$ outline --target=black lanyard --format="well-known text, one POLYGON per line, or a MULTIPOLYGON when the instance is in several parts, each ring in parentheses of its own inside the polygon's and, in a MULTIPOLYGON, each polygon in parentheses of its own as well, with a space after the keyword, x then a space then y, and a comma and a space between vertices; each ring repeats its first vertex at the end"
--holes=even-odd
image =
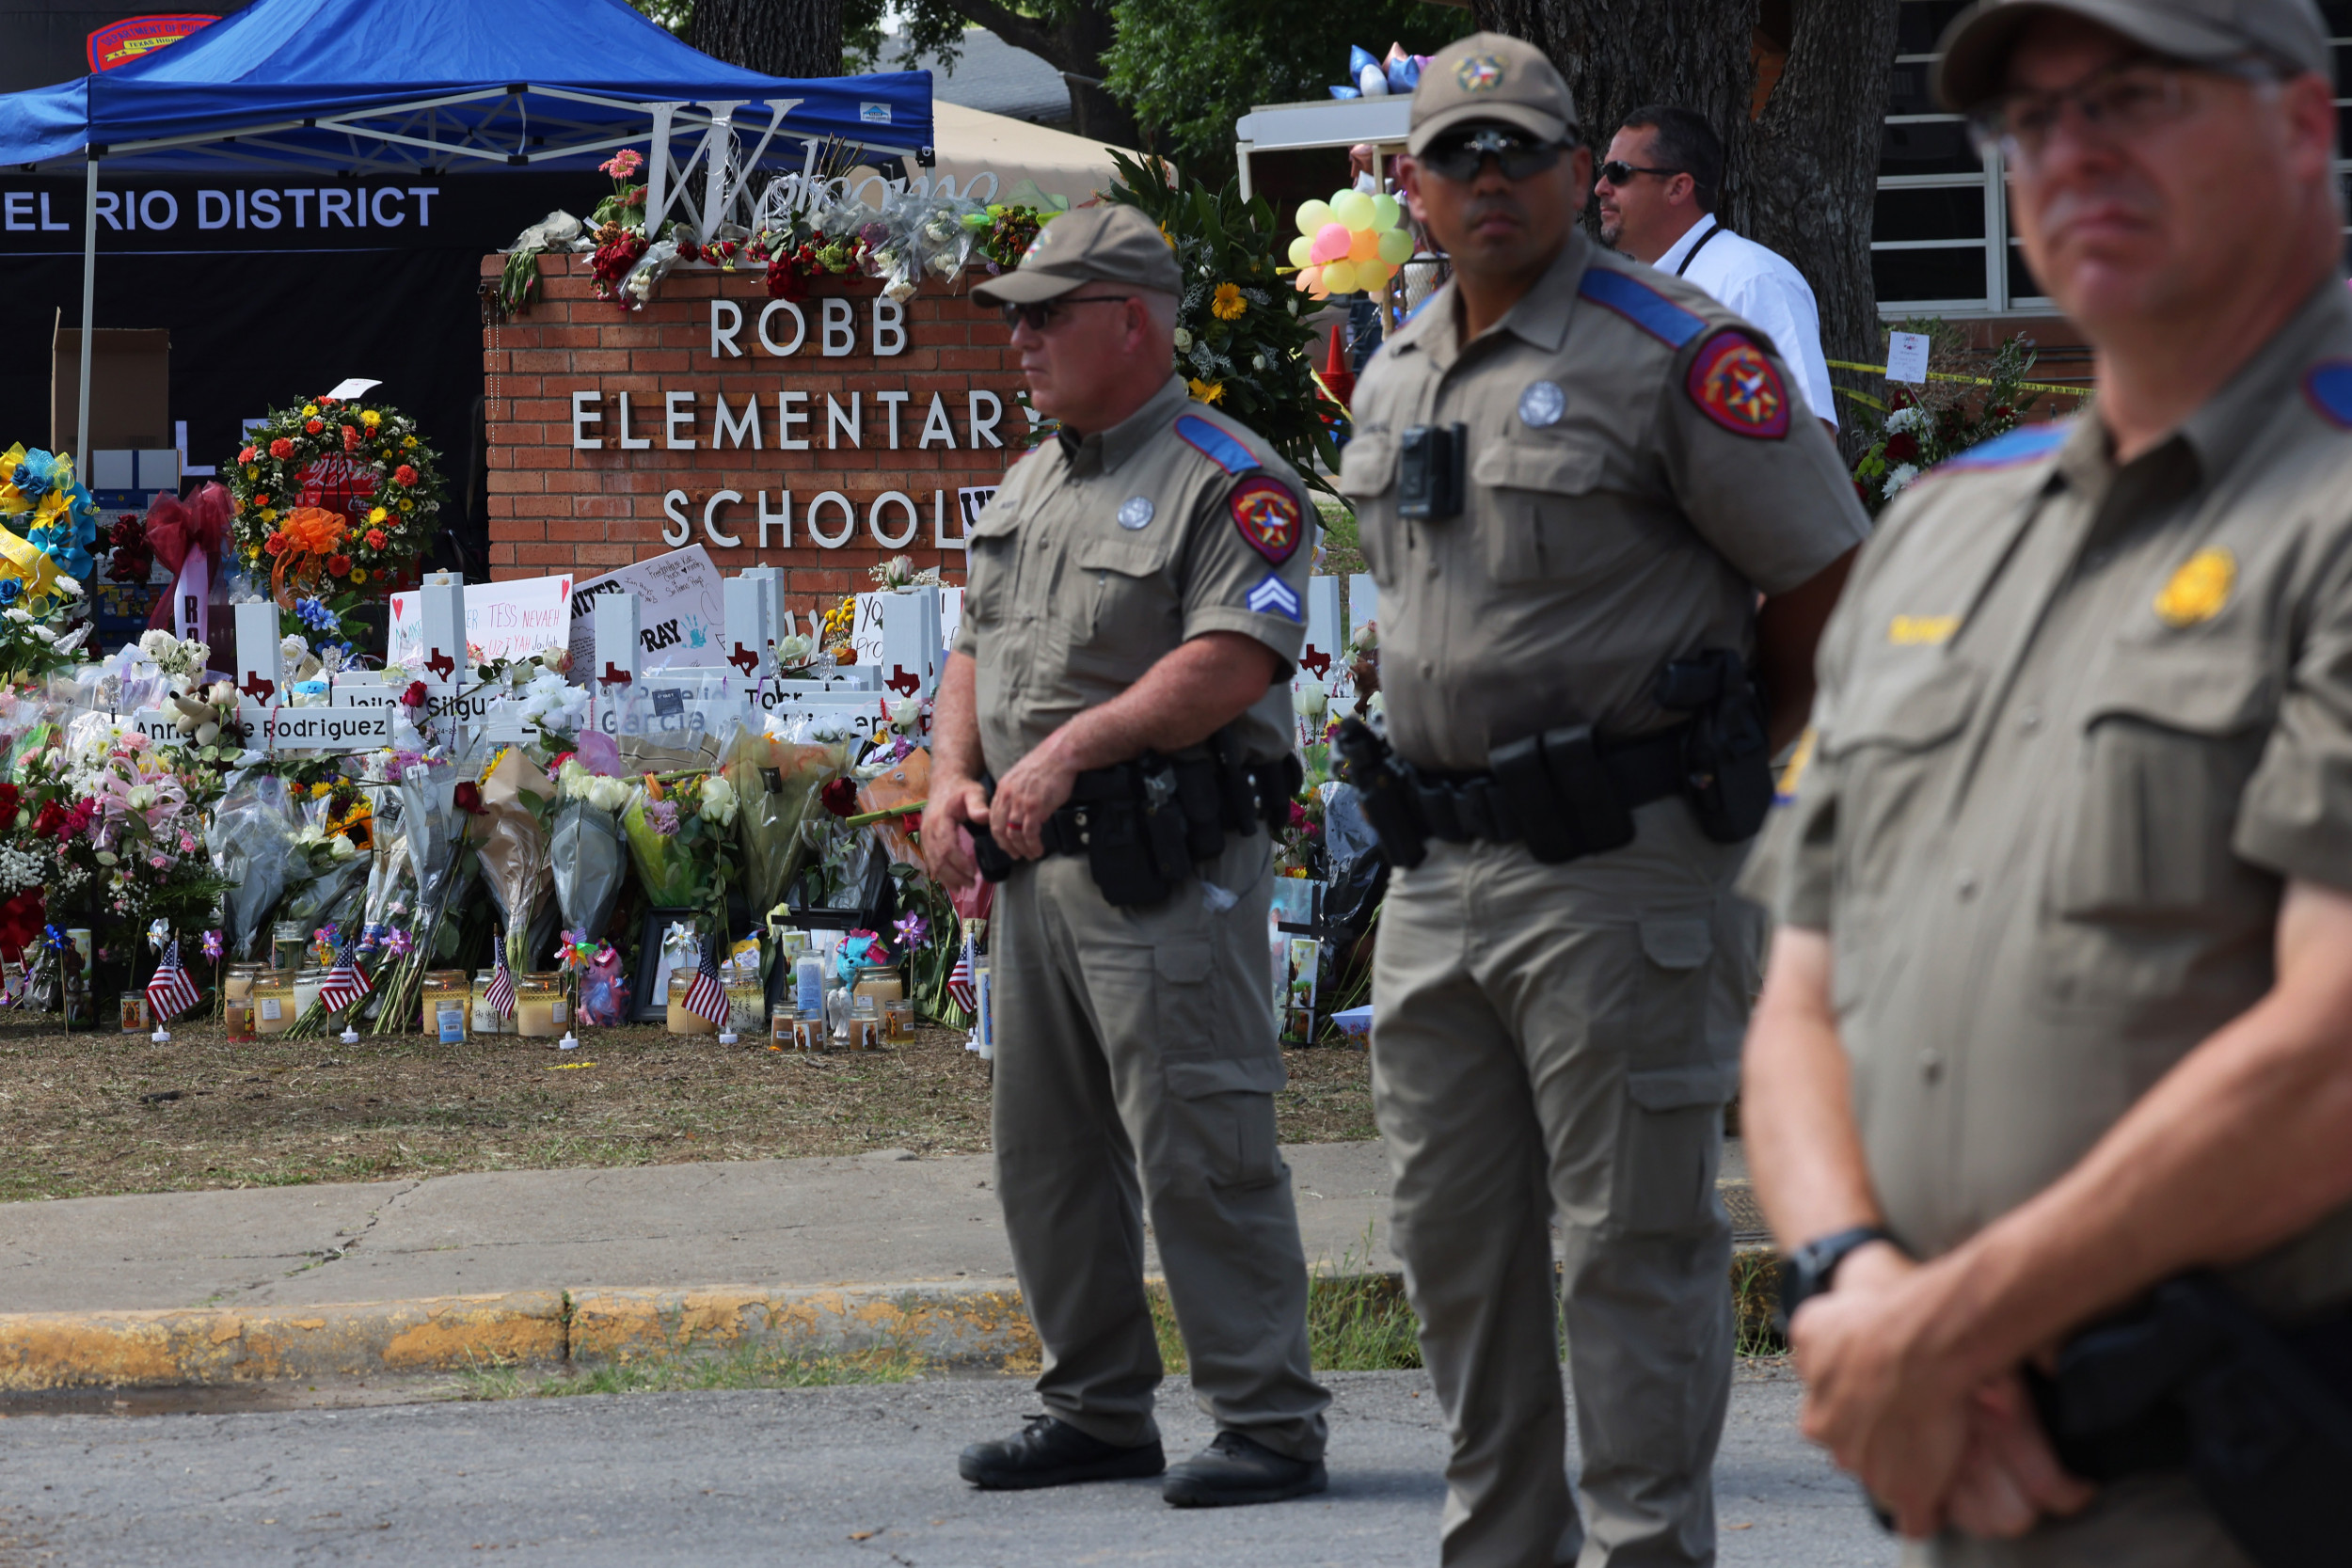
POLYGON ((1717 234, 1723 231, 1721 224, 1719 221, 1693 245, 1677 267, 1675 277, 1682 277, 1697 255, 1717 234))

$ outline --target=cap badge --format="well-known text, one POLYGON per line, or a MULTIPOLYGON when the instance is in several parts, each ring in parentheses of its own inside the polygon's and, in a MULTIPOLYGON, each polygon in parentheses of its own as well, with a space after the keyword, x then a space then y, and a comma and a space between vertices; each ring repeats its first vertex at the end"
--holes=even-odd
POLYGON ((1137 495, 1128 498, 1119 509, 1115 516, 1120 528, 1131 531, 1138 531, 1149 525, 1153 519, 1155 513, 1154 502, 1148 497, 1137 495))
POLYGON ((1531 383, 1523 391, 1518 404, 1518 417, 1523 424, 1531 428, 1545 428, 1555 424, 1564 417, 1566 402, 1564 388, 1554 381, 1544 379, 1531 383))
POLYGON ((2180 628, 2210 620, 2222 610, 2233 586, 2236 568, 2233 554, 2226 548, 2209 547, 2197 551, 2176 570, 2153 603, 2158 618, 2170 627, 2180 628))
POLYGON ((1503 79, 1504 70, 1502 60, 1494 55, 1467 56, 1457 64, 1455 73, 1458 85, 1463 91, 1473 93, 1492 90, 1500 87, 1503 79))

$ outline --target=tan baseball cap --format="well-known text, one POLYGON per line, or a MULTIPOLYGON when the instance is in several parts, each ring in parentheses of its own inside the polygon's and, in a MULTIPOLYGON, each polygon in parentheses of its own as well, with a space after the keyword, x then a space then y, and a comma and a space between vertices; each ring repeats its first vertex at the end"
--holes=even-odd
POLYGON ((1181 275, 1173 249, 1157 226, 1136 207, 1106 202, 1064 213, 1044 225, 1025 253, 1017 268, 974 287, 973 297, 993 304, 1034 304, 1056 298, 1086 282, 1096 280, 1174 294, 1182 293, 1181 275))
POLYGON ((1964 113, 1996 95, 2002 89, 2008 58, 2023 29, 2039 16, 2053 14, 2073 16, 2105 27, 2158 55, 2194 65, 2217 64, 2253 55, 2296 71, 2331 75, 2328 32, 2312 0, 1981 0, 1953 20, 1941 40, 1934 77, 1935 93, 1947 108, 1964 113))
POLYGON ((1559 142, 1578 134, 1573 98, 1567 84, 1543 53, 1526 40, 1482 31, 1447 45, 1422 71, 1412 100, 1407 148, 1415 155, 1449 129, 1473 122, 1495 120, 1549 142, 1559 142))

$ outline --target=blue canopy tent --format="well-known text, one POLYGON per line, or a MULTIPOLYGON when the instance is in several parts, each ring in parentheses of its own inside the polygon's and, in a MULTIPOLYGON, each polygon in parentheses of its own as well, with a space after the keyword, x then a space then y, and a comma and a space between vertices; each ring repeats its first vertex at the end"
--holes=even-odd
POLYGON ((35 171, 76 160, 87 166, 77 454, 87 447, 100 167, 168 171, 293 168, 345 173, 588 167, 628 144, 648 145, 648 226, 659 226, 675 205, 690 209, 706 237, 734 202, 743 173, 765 163, 803 162, 817 142, 836 137, 875 156, 931 161, 931 86, 929 71, 803 80, 771 78, 709 58, 617 0, 262 0, 134 64, 69 83, 0 97, 0 164, 35 171), (695 163, 703 164, 704 196, 698 204, 682 188, 695 163), (701 138, 682 160, 671 149, 678 135, 701 138))

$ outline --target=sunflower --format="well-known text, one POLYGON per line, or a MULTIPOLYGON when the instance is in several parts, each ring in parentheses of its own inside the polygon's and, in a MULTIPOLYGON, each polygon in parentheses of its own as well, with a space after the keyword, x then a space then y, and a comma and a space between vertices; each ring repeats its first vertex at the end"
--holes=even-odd
POLYGON ((1247 307, 1240 286, 1231 281, 1217 284, 1211 306, 1212 312, 1217 319, 1231 322, 1238 319, 1246 312, 1247 307))

